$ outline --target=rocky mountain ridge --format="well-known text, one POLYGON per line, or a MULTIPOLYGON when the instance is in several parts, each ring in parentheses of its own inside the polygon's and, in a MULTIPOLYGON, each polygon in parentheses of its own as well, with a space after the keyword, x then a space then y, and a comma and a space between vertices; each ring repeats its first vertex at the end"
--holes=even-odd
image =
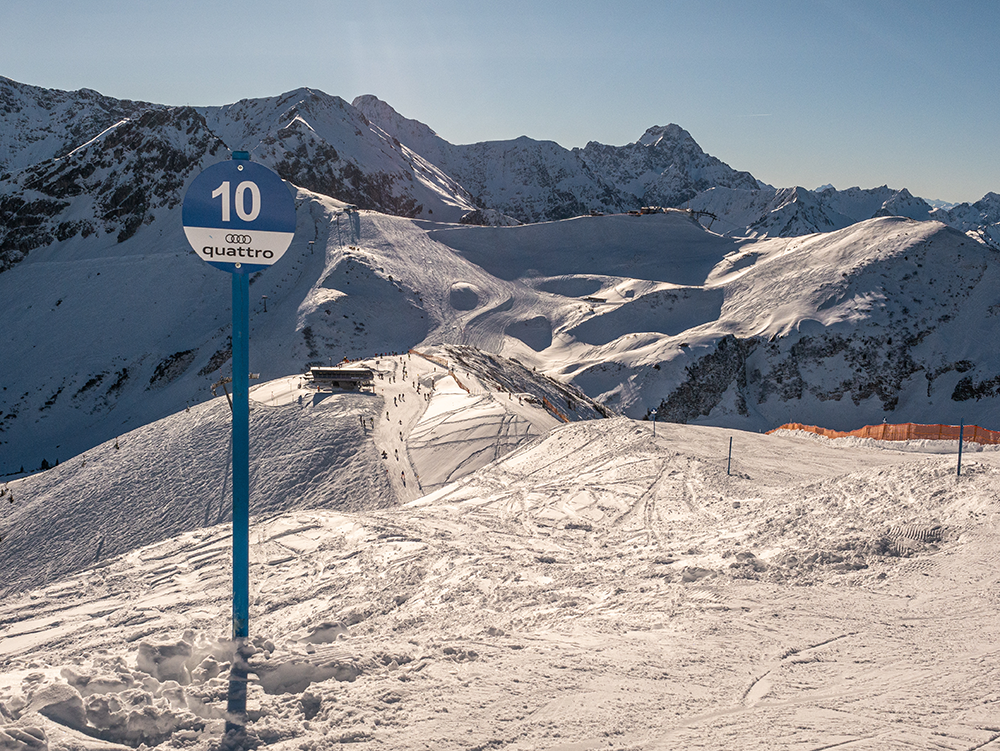
POLYGON ((1000 246, 1000 202, 993 193, 974 203, 939 210, 904 189, 773 188, 703 152, 687 131, 676 125, 650 127, 636 142, 619 147, 595 143, 571 150, 554 143, 527 138, 465 145, 450 144, 424 124, 404 117, 373 95, 360 96, 351 103, 307 87, 278 96, 212 107, 182 108, 109 98, 86 89, 75 92, 52 91, 0 78, 0 146, 5 146, 0 178, 0 270, 8 268, 33 249, 79 232, 104 230, 127 238, 139 223, 150 220, 151 203, 177 204, 190 171, 180 162, 138 158, 139 153, 177 147, 160 144, 155 128, 183 121, 196 151, 204 147, 197 140, 215 139, 228 150, 247 150, 293 184, 367 209, 437 221, 500 224, 557 220, 594 212, 618 213, 644 206, 681 206, 703 212, 711 229, 733 236, 776 237, 837 230, 872 217, 894 215, 943 221, 996 247, 1000 246), (101 161, 99 143, 132 139, 117 169, 109 163, 103 168, 122 174, 82 184, 78 164, 101 161), (99 218, 66 215, 66 191, 93 192, 99 218), (173 176, 138 175, 137 171, 172 170, 173 176), (147 186, 133 191, 123 186, 137 180, 147 186), (156 186, 159 196, 149 196, 149 186, 156 186))
POLYGON ((703 152, 688 132, 676 125, 650 127, 636 142, 620 147, 591 142, 584 148, 566 149, 551 141, 537 141, 523 136, 514 140, 482 142, 468 145, 452 145, 421 123, 401 116, 386 103, 369 94, 355 99, 353 103, 370 121, 437 164, 463 184, 484 208, 494 209, 526 223, 567 218, 596 211, 617 213, 646 206, 679 206, 707 188, 718 185, 735 188, 756 189, 759 183, 750 173, 737 171, 703 152))
POLYGON ((45 160, 62 156, 97 136, 107 129, 148 109, 162 107, 151 103, 114 99, 89 89, 70 92, 46 89, 16 82, 0 75, 0 110, 3 126, 0 130, 0 176, 16 172, 45 160))
POLYGON ((133 236, 142 224, 150 224, 160 215, 181 205, 183 186, 199 172, 227 151, 225 145, 205 127, 204 119, 192 108, 152 108, 118 122, 60 158, 50 158, 30 166, 0 182, 0 215, 3 237, 0 247, 0 271, 11 268, 30 252, 50 246, 54 242, 112 235, 119 244, 133 236))

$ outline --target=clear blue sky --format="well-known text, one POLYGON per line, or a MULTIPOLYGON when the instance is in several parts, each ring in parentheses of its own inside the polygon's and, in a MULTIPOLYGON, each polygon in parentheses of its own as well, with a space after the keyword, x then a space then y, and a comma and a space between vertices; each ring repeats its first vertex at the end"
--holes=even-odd
POLYGON ((527 136, 573 148, 592 140, 618 145, 636 141, 649 126, 676 123, 687 129, 706 152, 775 186, 904 187, 929 200, 972 201, 1000 188, 1000 5, 993 0, 930 2, 926 0, 727 0, 639 2, 515 0, 483 3, 453 0, 302 0, 292 3, 196 0, 35 0, 6 5, 0 25, 0 75, 38 86, 70 90, 88 87, 110 96, 173 104, 223 104, 309 86, 349 100, 370 92, 455 144, 527 136))

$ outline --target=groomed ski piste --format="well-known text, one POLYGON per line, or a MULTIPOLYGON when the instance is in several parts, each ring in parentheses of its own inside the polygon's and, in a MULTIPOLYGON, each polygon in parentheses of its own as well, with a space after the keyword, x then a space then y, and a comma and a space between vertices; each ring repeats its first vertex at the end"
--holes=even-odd
MULTIPOLYGON (((247 747, 320 750, 348 742, 375 749, 551 749, 978 748, 1000 737, 997 724, 998 454, 968 444, 958 478, 955 456, 919 446, 656 423, 586 413, 517 365, 457 347, 364 360, 377 374, 374 393, 316 392, 297 375, 255 385, 251 392, 251 666, 247 747)), ((222 396, 106 442, 50 470, 5 485, 0 612, 0 749, 220 748, 230 661, 230 531, 226 496, 229 407, 222 396)))

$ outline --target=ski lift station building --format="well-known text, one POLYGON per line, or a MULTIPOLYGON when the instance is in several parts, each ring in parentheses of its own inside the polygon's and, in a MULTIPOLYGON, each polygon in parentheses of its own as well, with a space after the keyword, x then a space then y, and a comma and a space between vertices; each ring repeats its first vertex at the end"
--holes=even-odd
POLYGON ((372 369, 361 367, 311 367, 308 376, 308 384, 318 390, 354 390, 361 391, 369 388, 374 390, 374 375, 372 369))

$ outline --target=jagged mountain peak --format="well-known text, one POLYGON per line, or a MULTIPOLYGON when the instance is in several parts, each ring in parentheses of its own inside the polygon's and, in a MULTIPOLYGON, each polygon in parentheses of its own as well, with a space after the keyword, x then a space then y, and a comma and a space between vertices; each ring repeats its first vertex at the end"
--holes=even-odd
POLYGON ((637 142, 618 147, 591 142, 583 149, 573 149, 585 166, 619 191, 625 197, 622 202, 632 208, 638 205, 682 206, 700 192, 716 186, 754 190, 758 189, 758 181, 749 173, 735 170, 720 160, 704 152, 687 131, 675 124, 650 127, 637 142))
POLYGON ((920 220, 925 220, 929 218, 933 210, 927 202, 920 198, 914 196, 904 187, 885 201, 877 216, 900 216, 920 220))
POLYGON ((284 93, 277 97, 277 102, 280 106, 291 101, 311 100, 328 101, 343 101, 341 98, 334 95, 330 95, 321 90, 308 87, 299 87, 295 89, 284 93))
POLYGON ((368 120, 408 145, 413 141, 415 136, 421 139, 438 138, 436 132, 425 124, 417 120, 405 117, 396 111, 392 106, 370 93, 356 97, 352 102, 352 106, 359 110, 368 120))
POLYGON ((1000 210, 1000 194, 991 191, 984 195, 984 197, 972 205, 985 209, 989 209, 1000 210))
POLYGON ((643 135, 637 142, 637 144, 648 146, 655 146, 660 145, 663 141, 674 142, 682 141, 694 143, 694 140, 690 133, 678 125, 672 123, 665 126, 653 126, 647 129, 643 135))
POLYGON ((314 89, 299 88, 274 97, 243 99, 227 105, 198 108, 212 128, 226 141, 230 148, 254 151, 267 134, 274 132, 301 116, 312 124, 320 124, 315 121, 338 123, 350 133, 367 126, 360 114, 342 99, 314 89))
POLYGON ((363 116, 349 103, 341 97, 328 94, 318 89, 300 88, 282 95, 277 100, 278 107, 287 106, 284 117, 291 117, 300 112, 311 114, 328 116, 333 110, 340 116, 353 121, 359 119, 364 120, 363 116))
POLYGON ((356 97, 352 102, 352 106, 361 109, 365 107, 374 107, 383 108, 390 112, 398 114, 394 108, 383 100, 373 94, 364 94, 356 97))
POLYGON ((254 158, 271 167, 283 178, 296 185, 363 208, 406 216, 416 216, 456 222, 475 207, 461 186, 415 149, 406 149, 357 108, 343 99, 312 88, 299 88, 276 97, 243 100, 223 107, 201 108, 210 126, 232 149, 249 150, 254 158))

